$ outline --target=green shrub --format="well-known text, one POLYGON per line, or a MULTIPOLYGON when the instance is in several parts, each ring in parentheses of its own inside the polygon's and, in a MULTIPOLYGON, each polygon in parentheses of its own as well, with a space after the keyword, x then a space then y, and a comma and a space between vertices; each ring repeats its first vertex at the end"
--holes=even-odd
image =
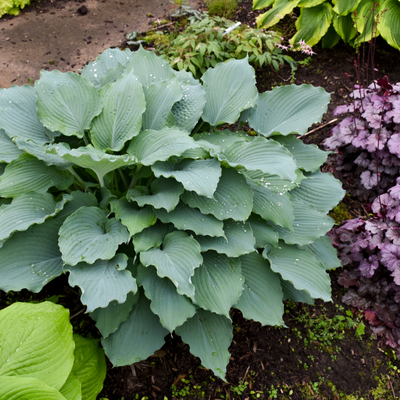
POLYGON ((25 7, 25 6, 30 4, 30 0, 0 0, 0 17, 1 17, 6 14, 17 15, 21 12, 19 11, 25 7))
POLYGON ((312 302, 312 298, 330 299, 330 278, 325 270, 340 265, 326 234, 334 223, 327 213, 344 196, 340 183, 318 169, 328 155, 314 146, 304 144, 292 134, 305 134, 309 125, 320 120, 327 107, 329 96, 323 89, 305 85, 282 86, 261 94, 256 91, 255 72, 246 59, 228 61, 208 70, 199 82, 186 71, 175 72, 165 60, 141 48, 136 52, 109 49, 83 69, 81 74, 43 71, 33 87, 28 85, 0 90, 0 159, 3 167, 0 177, 0 244, 0 288, 5 291, 26 289, 37 292, 57 275, 68 272, 70 285, 81 287, 81 299, 102 334, 102 345, 114 366, 131 364, 148 357, 163 345, 165 336, 175 331, 207 368, 223 379, 229 359, 228 348, 232 339, 230 307, 239 308, 245 317, 269 325, 283 325, 283 299, 312 302), (239 128, 234 132, 223 128, 239 121, 255 130, 257 136, 249 136, 239 128))
POLYGON ((210 16, 217 16, 226 18, 230 19, 234 14, 237 8, 237 1, 235 0, 211 0, 207 2, 207 9, 210 16))
POLYGON ((276 45, 281 43, 280 37, 274 32, 266 32, 243 25, 224 35, 225 31, 234 25, 232 21, 218 17, 205 17, 201 21, 193 22, 183 33, 179 35, 169 44, 157 46, 156 51, 164 58, 170 62, 171 66, 179 70, 191 71, 195 77, 200 77, 210 67, 215 67, 217 63, 233 58, 242 59, 248 55, 250 63, 257 67, 272 64, 275 70, 279 70, 280 65, 287 61, 294 69, 296 64, 292 58, 284 54, 276 45))
POLYGON ((0 311, 0 399, 9 399, 27 400, 36 399, 69 400, 95 400, 102 389, 106 373, 106 363, 104 353, 95 340, 82 338, 78 335, 73 335, 72 326, 69 320, 69 312, 61 306, 47 301, 39 304, 23 303, 16 303, 0 311))
POLYGON ((380 34, 391 46, 400 49, 400 2, 396 0, 276 0, 253 0, 253 9, 261 9, 272 6, 272 8, 257 17, 257 25, 262 28, 268 28, 273 26, 282 18, 293 11, 296 7, 300 8, 300 15, 296 22, 297 33, 290 41, 292 45, 302 40, 312 47, 322 39, 322 48, 332 48, 340 39, 353 46, 357 46, 362 42, 369 41, 380 34))

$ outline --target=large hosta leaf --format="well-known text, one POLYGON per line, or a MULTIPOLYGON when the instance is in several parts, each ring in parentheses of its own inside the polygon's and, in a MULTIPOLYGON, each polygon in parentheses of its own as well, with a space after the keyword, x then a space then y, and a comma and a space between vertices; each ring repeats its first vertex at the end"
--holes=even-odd
POLYGON ((72 199, 66 204, 61 212, 57 214, 56 219, 63 221, 70 215, 78 209, 83 206, 97 206, 98 204, 96 197, 91 193, 87 193, 78 191, 71 192, 72 199))
POLYGON ((228 220, 224 222, 224 229, 226 238, 222 237, 196 236, 196 240, 200 243, 202 251, 214 250, 220 253, 225 254, 229 257, 235 257, 255 251, 255 241, 250 224, 247 222, 245 223, 228 220))
POLYGON ((120 244, 129 240, 130 236, 127 228, 114 218, 107 218, 107 212, 104 211, 97 207, 81 207, 64 221, 59 233, 59 244, 63 261, 67 264, 73 266, 82 261, 89 264, 93 264, 97 260, 109 260, 113 258, 120 244))
POLYGON ((5 131, 2 129, 0 129, 0 162, 10 163, 12 161, 18 158, 20 154, 24 153, 13 143, 13 142, 10 138, 10 137, 6 135, 5 131))
POLYGON ((277 246, 279 238, 278 233, 268 224, 261 218, 259 216, 252 214, 248 221, 246 221, 250 223, 253 233, 254 238, 255 236, 256 242, 255 247, 258 249, 263 248, 267 245, 277 246))
POLYGON ((156 224, 148 228, 137 234, 132 237, 132 241, 134 248, 137 253, 151 249, 153 247, 155 248, 160 246, 163 242, 165 236, 172 231, 175 230, 173 226, 168 224, 162 224, 159 220, 156 224))
POLYGON ((271 6, 277 0, 253 0, 253 10, 256 10, 265 8, 271 6))
POLYGON ((181 182, 186 190, 196 192, 198 195, 212 198, 218 184, 222 172, 220 164, 217 159, 211 158, 212 159, 196 160, 185 159, 176 164, 169 162, 158 162, 153 165, 152 169, 156 177, 162 176, 166 178, 174 177, 177 181, 181 182))
POLYGON ((348 43, 356 36, 357 32, 354 28, 354 24, 352 18, 352 13, 350 13, 345 16, 339 16, 334 14, 332 19, 333 25, 334 28, 337 33, 342 39, 345 43, 348 43))
POLYGON ((164 343, 164 337, 168 334, 168 330, 162 327, 157 316, 150 310, 150 301, 142 294, 139 300, 134 306, 127 320, 120 325, 117 331, 101 341, 106 354, 115 367, 125 365, 129 365, 147 358, 157 350, 161 348, 164 343))
POLYGON ((265 13, 262 14, 257 17, 257 26, 260 28, 267 28, 274 25, 281 19, 286 15, 292 12, 297 5, 300 0, 276 0, 275 3, 271 9, 265 13))
POLYGON ((285 280, 281 278, 282 279, 280 279, 284 297, 283 296, 283 300, 290 300, 294 302, 300 302, 312 305, 314 304, 314 300, 311 296, 309 292, 305 290, 297 290, 290 281, 285 280))
POLYGON ((55 220, 49 220, 40 225, 34 225, 25 231, 15 233, 12 238, 8 239, 0 250, 0 289, 6 292, 13 290, 17 291, 25 288, 33 292, 39 292, 49 281, 62 274, 62 260, 58 245, 58 232, 62 222, 55 220))
POLYGON ((157 161, 166 161, 172 156, 179 156, 186 150, 200 147, 188 134, 176 128, 170 128, 166 127, 158 131, 152 130, 147 130, 142 132, 132 140, 127 151, 138 159, 141 164, 149 166, 152 165, 157 161))
POLYGON ((166 235, 164 239, 162 249, 153 248, 145 252, 140 252, 140 261, 145 266, 152 265, 156 267, 158 276, 162 278, 166 277, 170 279, 177 288, 177 293, 191 297, 194 295, 195 288, 191 282, 191 278, 194 274, 194 270, 200 266, 203 260, 200 251, 200 246, 198 242, 190 236, 183 232, 179 231, 175 231, 166 235))
POLYGON ((278 194, 264 187, 252 184, 252 188, 254 196, 253 199, 254 206, 253 207, 253 212, 261 216, 264 220, 273 222, 276 224, 291 230, 294 217, 294 206, 287 194, 278 194))
POLYGON ((312 174, 307 174, 306 179, 301 182, 300 186, 290 192, 291 197, 298 199, 308 204, 321 213, 326 214, 338 204, 345 194, 340 181, 334 178, 332 174, 328 173, 324 173, 318 170, 318 171, 312 174))
POLYGON ((78 378, 71 372, 67 380, 59 392, 68 400, 82 400, 82 397, 81 384, 78 378))
POLYGON ((54 70, 50 72, 42 70, 40 76, 39 80, 35 82, 35 86, 37 99, 37 111, 42 124, 52 131, 58 131, 68 136, 75 135, 82 139, 85 131, 90 128, 90 124, 94 117, 100 114, 102 107, 100 99, 96 89, 83 77, 72 72, 62 73, 58 70, 54 70))
POLYGON ((380 7, 377 7, 378 4, 376 0, 361 0, 356 10, 352 15, 354 25, 357 30, 359 34, 357 37, 356 43, 365 42, 370 40, 374 37, 378 36, 380 32, 381 23, 377 24, 376 17, 384 8, 382 2, 380 7))
POLYGON ((144 92, 146 100, 146 110, 143 115, 143 129, 161 130, 165 126, 173 105, 182 98, 182 89, 178 79, 175 76, 174 78, 154 83, 148 88, 144 87, 144 92))
POLYGON ((21 154, 17 159, 13 161, 5 168, 5 172, 0 177, 0 197, 16 197, 28 191, 33 191, 37 193, 45 193, 49 188, 54 186, 61 190, 67 189, 74 182, 74 177, 67 171, 61 171, 53 166, 46 166, 43 162, 28 154, 21 154))
POLYGON ((333 10, 338 14, 341 16, 344 16, 349 14, 356 10, 357 7, 361 0, 333 0, 334 7, 333 10))
POLYGON ((297 178, 295 173, 296 165, 292 156, 286 148, 273 140, 267 140, 261 137, 255 139, 250 142, 246 141, 237 141, 228 146, 221 152, 218 155, 219 160, 224 164, 226 163, 235 168, 239 168, 243 167, 247 170, 258 170, 268 174, 276 174, 285 179, 293 181, 297 178))
POLYGON ((137 280, 140 285, 144 287, 146 297, 151 300, 151 309, 155 314, 159 316, 162 326, 167 329, 172 333, 176 327, 181 325, 189 318, 193 317, 196 311, 196 308, 188 298, 178 294, 174 285, 168 278, 160 278, 157 274, 156 269, 150 266, 146 267, 140 265, 138 269, 137 280))
POLYGON ((190 346, 190 350, 192 354, 200 358, 203 366, 212 370, 217 377, 225 380, 226 368, 230 356, 228 348, 233 338, 232 328, 230 320, 223 316, 215 314, 205 310, 198 309, 195 315, 181 326, 176 329, 176 333, 181 336, 182 340, 190 346))
POLYGON ((59 213, 62 209, 67 201, 72 200, 72 195, 64 194, 60 202, 56 202, 50 193, 39 194, 32 192, 26 192, 13 200, 11 204, 0 206, 0 248, 3 241, 9 237, 15 232, 20 231, 24 231, 34 224, 42 224, 47 218, 52 217, 59 213))
POLYGON ((325 2, 312 8, 302 8, 301 11, 300 16, 296 21, 296 27, 298 32, 290 39, 290 43, 294 45, 302 40, 312 47, 312 46, 316 45, 327 32, 331 24, 332 18, 334 13, 332 7, 329 3, 325 2))
POLYGON ((382 37, 392 46, 399 50, 400 50, 400 2, 397 0, 382 0, 381 10, 386 10, 381 14, 378 27, 382 37))
POLYGON ((331 239, 327 236, 319 237, 315 242, 305 246, 303 248, 311 252, 315 257, 319 261, 323 264, 326 270, 329 270, 341 267, 342 265, 337 255, 337 250, 333 247, 331 243, 331 239))
POLYGON ((311 144, 306 145, 304 142, 292 135, 287 136, 278 136, 274 137, 275 140, 287 148, 293 156, 295 160, 297 167, 307 171, 316 172, 320 167, 327 159, 329 153, 321 150, 315 145, 311 144))
POLYGON ((203 75, 202 79, 206 92, 206 104, 203 111, 202 119, 214 126, 224 123, 233 123, 238 120, 241 111, 253 107, 257 98, 258 93, 255 84, 255 70, 249 65, 247 59, 239 60, 232 59, 225 63, 218 63, 215 68, 211 68, 203 75))
POLYGON ((221 221, 230 218, 239 221, 246 221, 250 214, 253 206, 253 194, 251 188, 246 182, 245 178, 234 169, 226 169, 224 168, 216 190, 214 193, 214 199, 212 199, 198 195, 194 192, 189 192, 185 191, 181 197, 181 200, 193 208, 199 208, 203 214, 211 214, 221 221))
MULTIPOLYGON (((69 311, 61 306, 48 302, 38 304, 22 303, 16 303, 0 311, 0 324, 1 328, 0 339, 0 376, 34 378, 58 390, 63 386, 73 366, 74 343, 72 336, 72 327, 69 321, 69 311)), ((9 398, 0 396, 0 398, 8 399, 9 398)))
POLYGON ((313 298, 320 298, 326 301, 331 301, 330 295, 331 291, 329 275, 327 274, 323 265, 307 250, 301 249, 297 246, 290 246, 281 242, 277 248, 267 248, 262 255, 269 260, 271 264, 271 269, 275 272, 280 274, 284 280, 290 281, 296 289, 308 291, 313 298))
POLYGON ((169 212, 175 208, 179 202, 180 195, 184 192, 184 187, 173 179, 168 179, 160 178, 153 181, 150 186, 150 190, 146 187, 138 186, 133 189, 128 190, 126 198, 130 201, 135 202, 141 207, 147 204, 152 206, 157 209, 163 208, 169 212))
POLYGON ((91 312, 98 308, 106 308, 110 302, 115 300, 119 303, 124 303, 129 292, 135 293, 137 289, 136 281, 132 276, 130 271, 126 270, 127 262, 128 257, 124 254, 118 254, 110 260, 97 260, 91 265, 82 262, 73 267, 68 265, 64 268, 70 272, 69 278, 69 282, 72 287, 77 286, 81 289, 81 302, 87 306, 87 312, 91 312))
POLYGON ((243 292, 239 300, 234 306, 242 311, 243 315, 246 319, 250 319, 261 322, 264 325, 285 325, 282 317, 284 310, 282 289, 278 275, 271 271, 269 264, 259 253, 255 252, 250 254, 240 257, 242 268, 242 273, 245 279, 243 292))
POLYGON ((53 141, 55 134, 47 130, 40 121, 36 109, 36 100, 35 89, 28 84, 23 86, 13 86, 7 89, 0 89, 0 128, 4 129, 10 138, 17 137, 27 140, 29 139, 40 144, 49 143, 53 141))
POLYGON ((244 280, 241 271, 240 262, 238 258, 228 258, 227 256, 211 251, 203 253, 203 263, 200 267, 196 269, 192 281, 195 287, 194 302, 204 309, 230 318, 229 312, 231 308, 238 300, 242 293, 244 280))
POLYGON ((271 91, 262 93, 258 98, 255 110, 250 114, 249 121, 249 125, 255 130, 264 136, 268 137, 278 132, 283 135, 287 135, 293 132, 301 135, 305 134, 310 126, 321 121, 322 115, 326 112, 330 99, 330 95, 322 88, 309 85, 288 85, 276 87, 271 91))
POLYGON ((115 217, 119 220, 128 228, 130 235, 134 235, 140 232, 144 229, 149 227, 155 224, 157 219, 151 207, 138 207, 135 203, 129 202, 125 199, 121 199, 112 204, 112 209, 115 214, 115 217))
POLYGON ((126 142, 138 134, 142 125, 142 115, 147 107, 141 85, 136 77, 131 73, 120 77, 115 83, 109 84, 100 90, 100 96, 103 106, 103 110, 101 114, 94 119, 91 134, 92 141, 95 147, 107 151, 120 151, 126 142))
POLYGON ((188 230, 192 231, 198 235, 204 235, 213 237, 217 236, 225 236, 223 228, 223 222, 210 215, 204 215, 198 210, 181 203, 174 210, 169 213, 163 209, 159 210, 155 210, 155 214, 158 219, 165 223, 172 223, 178 230, 188 230))

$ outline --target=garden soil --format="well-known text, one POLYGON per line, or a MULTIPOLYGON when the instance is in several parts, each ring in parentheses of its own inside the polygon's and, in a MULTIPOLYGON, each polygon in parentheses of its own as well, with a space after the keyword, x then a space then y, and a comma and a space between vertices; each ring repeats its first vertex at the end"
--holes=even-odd
MULTIPOLYGON (((338 314, 346 318, 351 311, 359 325, 361 316, 358 311, 340 303, 344 289, 337 284, 338 271, 331 272, 333 302, 324 304, 318 301, 314 306, 287 304, 284 318, 287 328, 263 327, 258 323, 244 320, 237 309, 232 312, 234 338, 229 350, 231 354, 225 383, 201 366, 200 360, 190 354, 189 347, 176 336, 166 336, 166 344, 150 358, 127 367, 113 368, 109 362, 103 391, 98 398, 111 400, 152 399, 162 400, 181 399, 235 399, 352 400, 386 400, 400 398, 399 362, 385 344, 371 339, 371 333, 367 326, 362 337, 356 337, 356 329, 348 323, 340 329, 335 322, 338 314), (314 328, 304 327, 310 321, 314 323, 314 328)), ((164 18, 170 9, 169 1, 131 0, 98 2, 87 0, 83 3, 61 0, 41 0, 23 11, 20 16, 0 19, 0 87, 29 83, 29 79, 38 79, 40 68, 76 71, 109 46, 125 46, 125 34, 131 30, 145 31, 155 18, 164 18), (85 5, 88 14, 80 15, 77 10, 85 5), (30 32, 23 30, 28 23, 31 27, 30 32), (150 11, 154 17, 146 17, 150 11)), ((333 50, 324 50, 317 46, 311 60, 300 54, 293 54, 294 59, 306 61, 293 75, 288 66, 275 73, 269 66, 256 71, 259 92, 290 82, 324 87, 331 95, 332 102, 321 123, 312 127, 303 141, 320 145, 336 122, 333 113, 335 107, 348 101, 352 86, 355 81, 354 62, 358 57, 352 48, 338 44, 333 50)), ((0 291, 0 309, 15 301, 42 301, 49 298, 69 308, 71 313, 71 321, 77 333, 99 337, 99 333, 79 300, 79 289, 69 288, 66 276, 53 280, 39 295, 25 291, 7 294, 0 291)), ((386 74, 391 82, 400 82, 400 53, 378 40, 375 63, 377 78, 386 74)), ((251 11, 251 0, 241 0, 234 19, 254 26, 256 12, 251 11)), ((346 197, 346 202, 353 217, 366 214, 364 205, 346 197)), ((282 28, 282 34, 287 37, 293 29, 293 21, 288 20, 282 28)), ((326 164, 325 169, 329 171, 333 167, 326 164)))

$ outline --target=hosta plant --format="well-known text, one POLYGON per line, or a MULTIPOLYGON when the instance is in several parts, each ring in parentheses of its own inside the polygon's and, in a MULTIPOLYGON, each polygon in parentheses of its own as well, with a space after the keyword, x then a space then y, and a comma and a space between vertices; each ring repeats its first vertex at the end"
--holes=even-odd
POLYGON ((341 39, 346 43, 355 46, 362 42, 370 41, 374 37, 381 35, 391 46, 400 49, 400 2, 396 0, 276 0, 253 0, 253 9, 261 9, 272 6, 269 10, 257 17, 257 25, 261 28, 268 28, 273 26, 285 16, 293 11, 296 7, 300 9, 300 15, 296 21, 297 32, 291 40, 291 45, 303 40, 312 47, 322 39, 322 47, 331 48, 341 39))
POLYGON ((175 332, 189 345, 192 353, 201 358, 202 364, 224 380, 232 335, 230 308, 238 308, 246 318, 268 325, 282 325, 283 299, 311 302, 313 298, 330 299, 330 282, 326 270, 338 266, 339 262, 326 234, 334 223, 327 213, 344 196, 340 183, 329 174, 322 174, 319 169, 327 154, 314 146, 307 146, 294 135, 304 135, 309 125, 320 120, 330 98, 323 89, 307 85, 278 87, 272 91, 258 94, 255 84, 255 72, 246 59, 229 61, 207 71, 199 82, 186 71, 175 72, 166 61, 141 48, 136 52, 109 49, 84 68, 81 74, 42 71, 35 85, 0 89, 1 162, 0 193, 2 204, 0 211, 0 288, 5 291, 27 289, 36 292, 61 273, 69 274, 69 283, 80 288, 82 301, 102 334, 102 345, 114 366, 130 364, 146 358, 162 346, 166 335, 175 332), (252 137, 239 129, 247 124, 257 134, 252 137), (239 121, 238 129, 234 132, 226 128, 239 121))
POLYGON ((21 9, 30 4, 30 0, 0 0, 0 17, 1 17, 6 14, 17 15, 19 14, 21 9))
POLYGON ((333 128, 331 136, 324 141, 325 149, 332 150, 337 154, 331 156, 335 176, 344 182, 344 186, 349 194, 363 201, 373 201, 376 197, 395 185, 400 172, 400 83, 391 86, 387 78, 381 78, 366 88, 356 85, 352 94, 353 102, 348 105, 339 106, 334 110, 334 115, 348 114, 339 124, 333 128))
POLYGON ((37 304, 25 303, 16 303, 0 311, 0 398, 10 400, 50 399, 55 400, 95 400, 102 388, 106 373, 106 363, 104 353, 96 340, 84 338, 78 335, 73 335, 72 326, 69 319, 69 312, 62 306, 47 302, 37 304))

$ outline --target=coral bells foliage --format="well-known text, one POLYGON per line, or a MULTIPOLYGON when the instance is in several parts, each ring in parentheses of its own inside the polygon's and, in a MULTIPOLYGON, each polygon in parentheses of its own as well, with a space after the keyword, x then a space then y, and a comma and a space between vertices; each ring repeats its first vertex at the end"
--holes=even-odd
POLYGON ((352 95, 353 101, 350 105, 343 105, 336 108, 333 115, 351 114, 343 119, 338 125, 333 128, 331 137, 325 140, 324 144, 326 149, 335 151, 333 164, 335 176, 341 180, 349 194, 363 201, 372 201, 377 196, 385 192, 396 183, 396 178, 399 174, 400 160, 400 83, 391 86, 387 78, 382 78, 365 89, 361 86, 355 85, 352 95))

